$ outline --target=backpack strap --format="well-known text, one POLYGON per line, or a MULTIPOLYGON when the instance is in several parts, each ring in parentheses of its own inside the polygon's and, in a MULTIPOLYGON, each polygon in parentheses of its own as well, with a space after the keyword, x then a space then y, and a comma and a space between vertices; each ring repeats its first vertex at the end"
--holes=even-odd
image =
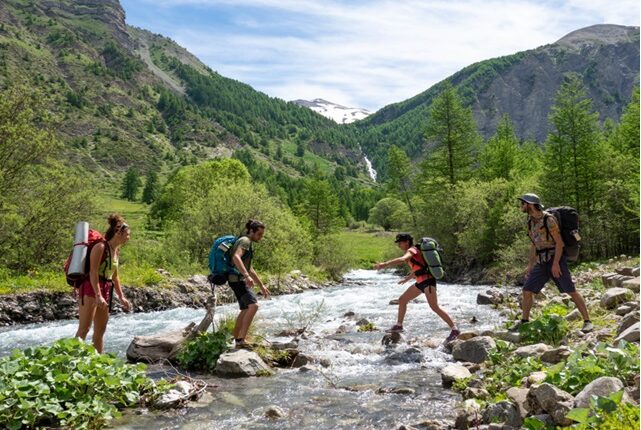
POLYGON ((417 255, 413 256, 410 260, 411 261, 421 268, 413 273, 417 276, 420 276, 428 274, 428 267, 429 267, 423 258, 418 257, 418 256, 421 252, 419 248, 415 246, 414 247, 417 251, 417 255))
POLYGON ((550 231, 548 225, 547 219, 552 215, 548 214, 550 213, 544 212, 543 222, 546 232, 546 233, 547 240, 550 240, 550 231))

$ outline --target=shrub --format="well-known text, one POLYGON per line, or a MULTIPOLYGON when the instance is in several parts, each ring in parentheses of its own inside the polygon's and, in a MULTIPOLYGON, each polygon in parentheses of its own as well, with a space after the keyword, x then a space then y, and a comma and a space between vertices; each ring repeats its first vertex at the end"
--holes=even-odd
POLYGON ((213 371, 219 356, 228 349, 228 343, 231 339, 231 334, 224 325, 219 330, 213 333, 209 332, 200 333, 195 339, 187 343, 179 353, 176 358, 182 367, 191 370, 198 370, 213 371))
POLYGON ((534 321, 522 325, 519 329, 522 341, 526 343, 535 343, 542 342, 547 344, 558 345, 560 342, 569 331, 567 320, 556 314, 547 314, 534 321))
POLYGON ((490 366, 483 379, 485 383, 487 391, 494 397, 502 395, 508 388, 520 385, 522 378, 526 377, 535 371, 539 371, 543 368, 543 364, 539 359, 532 357, 525 358, 512 354, 511 348, 506 342, 498 340, 496 349, 492 350, 488 358, 488 362, 490 366))
POLYGON ((77 339, 66 339, 55 342, 52 346, 32 348, 22 351, 16 350, 9 356, 0 358, 0 421, 10 429, 32 428, 42 426, 61 426, 67 428, 82 429, 103 427, 111 419, 120 416, 118 408, 144 404, 156 397, 169 386, 165 383, 157 384, 145 375, 145 364, 131 365, 110 354, 97 354, 93 347, 77 339))
POLYGON ((618 348, 610 347, 603 343, 598 344, 594 350, 578 349, 571 354, 566 361, 553 366, 548 371, 546 381, 574 395, 578 393, 589 383, 602 376, 614 376, 625 382, 639 373, 639 345, 622 341, 618 348))

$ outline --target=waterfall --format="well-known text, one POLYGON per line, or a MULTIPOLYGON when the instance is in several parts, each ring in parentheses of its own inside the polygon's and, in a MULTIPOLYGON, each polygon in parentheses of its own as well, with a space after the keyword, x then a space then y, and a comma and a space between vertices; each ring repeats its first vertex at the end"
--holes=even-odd
POLYGON ((366 164, 370 177, 372 178, 374 182, 376 182, 377 174, 376 170, 373 167, 371 162, 366 155, 365 157, 364 155, 364 160, 366 164))

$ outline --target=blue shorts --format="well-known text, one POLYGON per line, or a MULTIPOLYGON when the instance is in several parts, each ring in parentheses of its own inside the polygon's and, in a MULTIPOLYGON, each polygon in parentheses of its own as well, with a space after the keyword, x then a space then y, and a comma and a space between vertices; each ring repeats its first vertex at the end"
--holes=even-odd
POLYGON ((522 290, 538 293, 543 289, 546 283, 552 279, 561 293, 572 293, 576 291, 576 289, 569 270, 565 256, 561 257, 559 264, 561 271, 561 276, 555 279, 552 275, 553 256, 548 260, 550 261, 537 263, 533 268, 525 282, 522 290))

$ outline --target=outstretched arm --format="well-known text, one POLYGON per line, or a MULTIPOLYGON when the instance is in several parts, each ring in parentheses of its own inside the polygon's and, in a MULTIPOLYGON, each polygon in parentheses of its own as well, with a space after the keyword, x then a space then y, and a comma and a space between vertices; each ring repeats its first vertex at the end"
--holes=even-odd
POLYGON ((394 266, 402 264, 409 260, 412 256, 411 252, 407 251, 404 255, 395 259, 390 260, 380 263, 375 264, 374 267, 375 270, 379 270, 392 266, 394 266))

